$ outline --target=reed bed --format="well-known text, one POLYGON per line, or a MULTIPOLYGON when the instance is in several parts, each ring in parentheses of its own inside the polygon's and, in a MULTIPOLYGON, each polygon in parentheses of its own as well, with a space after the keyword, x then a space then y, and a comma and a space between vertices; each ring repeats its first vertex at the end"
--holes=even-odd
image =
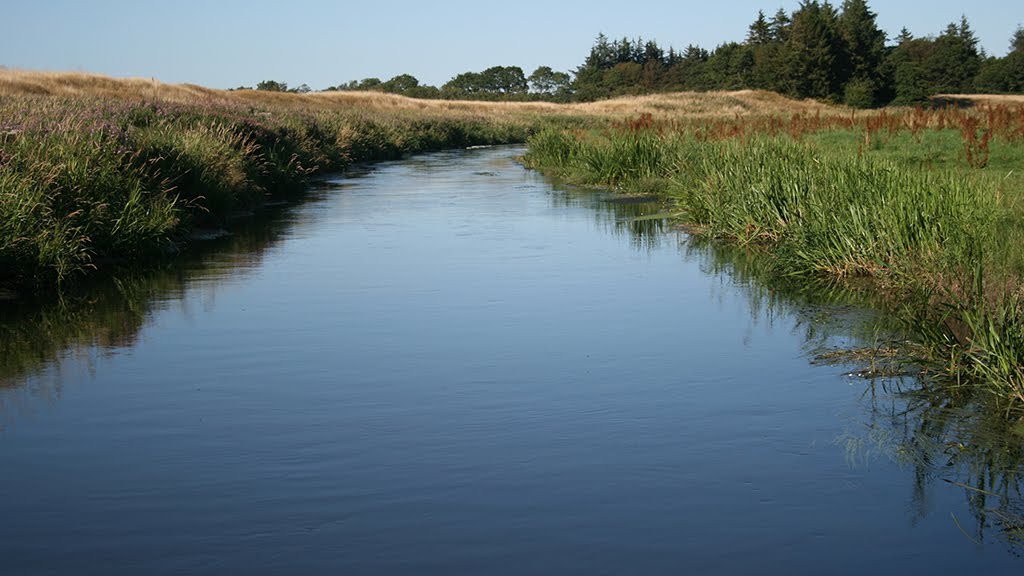
POLYGON ((532 137, 526 163, 579 184, 614 187, 637 192, 659 191, 677 204, 680 221, 695 233, 764 251, 776 277, 871 283, 919 338, 912 348, 922 366, 938 380, 954 383, 972 382, 971 391, 993 392, 1001 407, 1018 414, 1024 406, 1024 237, 1021 232, 1020 180, 1014 175, 1024 138, 1024 108, 1002 104, 964 109, 908 109, 863 115, 800 114, 746 119, 660 119, 645 114, 603 130, 545 130, 532 137), (916 144, 935 147, 923 157, 906 152, 916 144))

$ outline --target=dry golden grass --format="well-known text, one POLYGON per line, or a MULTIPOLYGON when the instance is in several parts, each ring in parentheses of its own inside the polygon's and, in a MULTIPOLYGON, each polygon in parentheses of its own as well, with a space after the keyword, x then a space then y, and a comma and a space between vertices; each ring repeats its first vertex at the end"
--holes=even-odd
POLYGON ((164 84, 154 79, 132 78, 116 78, 95 74, 72 72, 48 72, 26 71, 0 68, 0 95, 41 95, 71 97, 82 96, 120 98, 135 98, 158 99, 170 101, 191 101, 202 99, 223 97, 226 92, 188 84, 164 84))
POLYGON ((970 102, 974 104, 995 105, 1024 105, 1024 95, 1006 95, 972 94, 940 94, 933 97, 934 100, 958 101, 970 102))
POLYGON ((349 110, 357 108, 385 111, 417 111, 459 115, 556 116, 561 115, 624 118, 648 114, 661 118, 715 118, 758 115, 787 115, 797 113, 836 113, 844 109, 808 100, 796 101, 768 92, 746 90, 730 92, 680 93, 627 97, 585 104, 559 104, 540 102, 504 102, 421 100, 376 92, 331 92, 302 94, 269 92, 252 90, 230 91, 212 89, 190 84, 166 84, 154 79, 130 78, 124 79, 89 73, 25 71, 0 68, 0 96, 29 95, 71 97, 129 98, 178 102, 192 102, 198 100, 239 101, 254 105, 321 110, 349 110))

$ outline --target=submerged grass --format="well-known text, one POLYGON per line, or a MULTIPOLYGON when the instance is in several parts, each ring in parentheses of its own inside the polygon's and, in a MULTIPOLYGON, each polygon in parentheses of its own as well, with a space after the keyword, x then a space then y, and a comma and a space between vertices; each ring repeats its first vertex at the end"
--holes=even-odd
POLYGON ((1024 112, 1013 109, 954 111, 917 109, 857 119, 853 116, 766 118, 755 121, 659 122, 645 116, 607 130, 544 131, 532 137, 526 163, 577 183, 648 192, 656 188, 676 203, 679 220, 694 233, 763 251, 775 276, 799 280, 868 281, 919 336, 913 350, 928 371, 962 391, 960 383, 971 382, 970 392, 992 392, 1000 408, 1018 414, 1024 406, 1024 271, 1020 182, 1009 167, 1021 156, 1024 112), (979 163, 982 148, 988 161, 979 163))

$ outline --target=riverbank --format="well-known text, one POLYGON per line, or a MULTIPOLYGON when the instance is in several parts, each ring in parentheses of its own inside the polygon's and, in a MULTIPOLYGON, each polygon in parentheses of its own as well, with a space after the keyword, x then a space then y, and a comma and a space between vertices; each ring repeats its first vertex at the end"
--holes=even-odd
POLYGON ((1020 323, 1024 243, 1021 163, 1024 159, 1024 107, 999 100, 967 109, 903 110, 857 113, 808 101, 797 102, 763 92, 658 95, 578 105, 425 101, 372 93, 295 94, 218 90, 81 74, 44 74, 0 70, 0 290, 5 293, 62 287, 114 266, 138 267, 184 247, 195 228, 223 228, 271 203, 302 193, 311 175, 342 171, 351 164, 431 150, 531 140, 529 165, 575 182, 667 196, 677 203, 681 220, 697 233, 765 251, 780 278, 838 281, 867 278, 922 337, 914 350, 929 373, 945 375, 949 381, 979 380, 1015 406, 1024 405, 1024 324, 1020 323))
POLYGON ((226 99, 184 102, 96 97, 0 96, 0 286, 18 289, 68 284, 109 263, 136 263, 182 247, 195 227, 220 228, 272 201, 301 192, 310 175, 341 171, 351 163, 393 158, 429 150, 524 141, 533 125, 523 119, 411 112, 383 113, 362 109, 332 111, 268 105, 256 106, 226 99))
POLYGON ((193 85, 169 85, 150 79, 117 79, 93 74, 30 72, 0 69, 0 291, 24 291, 66 286, 112 265, 136 266, 185 247, 195 227, 221 229, 231 221, 301 191, 311 175, 341 171, 352 163, 394 158, 425 151, 480 145, 524 142, 529 135, 546 126, 604 127, 611 121, 651 112, 707 119, 803 113, 832 114, 835 110, 815 102, 797 102, 766 92, 658 95, 575 105, 441 101, 421 101, 388 94, 343 92, 298 94, 246 90, 220 91, 193 85))
POLYGON ((768 118, 760 122, 730 120, 696 123, 663 122, 647 115, 605 131, 543 131, 531 139, 527 164, 578 184, 614 187, 636 193, 660 192, 675 202, 680 219, 693 233, 743 245, 763 253, 781 280, 867 283, 884 296, 892 313, 898 314, 916 337, 910 350, 927 374, 948 383, 954 395, 965 397, 979 392, 995 396, 999 409, 1018 412, 1024 404, 1024 303, 1021 177, 1015 170, 1024 158, 1024 107, 982 106, 972 110, 909 110, 858 116, 795 115, 788 119, 768 118))

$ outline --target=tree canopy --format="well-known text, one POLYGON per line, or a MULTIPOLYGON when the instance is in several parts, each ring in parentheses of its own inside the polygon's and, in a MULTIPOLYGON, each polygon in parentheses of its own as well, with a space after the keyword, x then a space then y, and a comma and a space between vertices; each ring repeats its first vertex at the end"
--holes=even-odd
MULTIPOLYGON (((978 90, 993 92, 1024 92, 1024 28, 1018 28, 1010 40, 1010 52, 1003 58, 985 56, 965 16, 934 36, 914 37, 905 27, 891 42, 878 26, 877 15, 865 0, 845 0, 837 7, 827 0, 804 0, 790 13, 780 8, 771 17, 759 10, 742 42, 725 42, 710 50, 691 44, 680 50, 637 37, 612 39, 600 33, 580 66, 568 73, 541 65, 528 76, 518 66, 499 66, 457 74, 440 88, 420 84, 416 78, 405 73, 384 82, 374 77, 333 87, 338 90, 375 90, 425 98, 518 100, 587 101, 616 96, 682 90, 705 91, 709 90, 764 89, 797 98, 810 98, 862 107, 920 102, 937 93, 960 93, 978 90)), ((287 90, 286 84, 269 81, 260 83, 258 89, 287 90)))

